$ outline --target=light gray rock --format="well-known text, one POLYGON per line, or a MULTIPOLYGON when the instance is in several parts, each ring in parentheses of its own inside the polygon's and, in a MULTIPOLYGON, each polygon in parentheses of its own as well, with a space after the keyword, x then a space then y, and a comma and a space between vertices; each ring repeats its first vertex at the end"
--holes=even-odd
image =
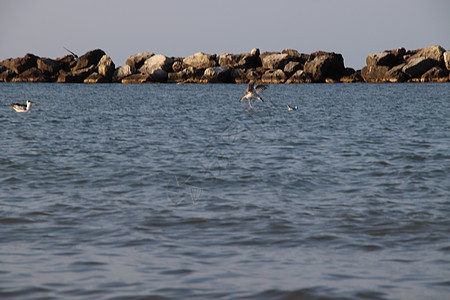
POLYGON ((284 68, 284 72, 287 76, 291 76, 292 75, 296 72, 302 68, 302 64, 299 62, 294 61, 290 61, 284 68))
POLYGON ((231 83, 231 74, 230 72, 231 68, 229 67, 212 67, 206 69, 203 76, 204 76, 207 81, 213 83, 218 82, 227 83, 231 83))
POLYGON ((98 74, 102 76, 108 80, 111 80, 115 70, 115 65, 111 58, 107 55, 104 55, 100 60, 97 66, 98 72, 98 74))
POLYGON ((133 66, 127 65, 123 66, 122 66, 116 69, 113 75, 113 80, 118 82, 119 81, 123 80, 122 79, 135 73, 136 71, 133 66))
POLYGON ((361 75, 365 82, 372 83, 385 82, 387 81, 386 76, 387 72, 389 71, 389 67, 385 66, 370 65, 372 66, 367 66, 363 67, 361 71, 361 75))
POLYGON ((269 70, 264 73, 261 78, 261 81, 264 83, 271 83, 276 84, 283 83, 287 80, 287 76, 286 75, 281 69, 276 69, 278 70, 269 70))
POLYGON ((196 69, 206 69, 212 67, 217 67, 216 56, 215 54, 206 54, 202 52, 199 52, 191 56, 189 56, 183 59, 183 68, 192 67, 196 69))
POLYGON ((444 56, 444 59, 445 67, 448 68, 446 69, 450 71, 450 51, 446 51, 443 56, 444 56))
POLYGON ((445 52, 445 49, 438 45, 433 45, 435 46, 431 46, 413 51, 416 53, 411 56, 410 60, 418 58, 426 58, 435 60, 438 64, 444 64, 444 58, 443 56, 445 52))
POLYGON ((142 73, 152 74, 156 70, 160 69, 166 72, 170 72, 172 69, 172 65, 175 61, 173 59, 166 56, 164 55, 158 54, 152 56, 145 61, 143 65, 139 70, 142 73))
POLYGON ((289 62, 291 58, 288 54, 275 53, 273 54, 265 55, 261 56, 262 67, 266 69, 274 70, 278 69, 282 70, 289 62))

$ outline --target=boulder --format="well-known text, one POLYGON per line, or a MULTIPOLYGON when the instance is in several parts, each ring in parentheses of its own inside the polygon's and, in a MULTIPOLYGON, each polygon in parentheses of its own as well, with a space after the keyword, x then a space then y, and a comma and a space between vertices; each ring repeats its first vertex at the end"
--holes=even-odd
POLYGON ((37 61, 37 68, 44 72, 46 74, 56 75, 63 66, 63 65, 64 64, 59 61, 47 58, 38 58, 37 61))
POLYGON ((223 53, 218 56, 218 60, 219 66, 224 67, 234 67, 253 68, 257 67, 261 65, 261 60, 260 62, 259 56, 253 55, 249 53, 235 54, 227 53, 223 53))
POLYGON ((262 67, 266 69, 273 70, 279 69, 282 70, 288 64, 292 57, 287 54, 275 53, 273 54, 263 55, 259 56, 261 57, 262 67))
POLYGON ((437 66, 432 68, 422 75, 420 81, 423 82, 445 82, 449 81, 449 71, 440 67, 437 66))
POLYGON ((389 71, 389 67, 385 66, 380 66, 374 65, 376 66, 371 65, 373 66, 367 66, 363 67, 361 71, 361 75, 365 82, 372 83, 382 82, 386 82, 387 81, 386 77, 386 73, 389 71))
POLYGON ((262 68, 251 68, 246 71, 246 77, 248 81, 254 80, 257 81, 262 77, 263 72, 262 68))
POLYGON ((150 79, 148 74, 133 74, 122 79, 121 83, 145 83, 149 81, 149 79, 150 79))
POLYGON ((88 67, 78 70, 72 72, 68 72, 61 70, 57 79, 57 82, 64 83, 83 83, 86 78, 92 74, 95 70, 95 66, 92 65, 88 67))
POLYGON ((159 69, 163 70, 166 72, 170 72, 172 69, 172 65, 174 62, 174 60, 164 55, 158 54, 159 55, 154 55, 147 59, 139 70, 142 73, 152 74, 155 71, 159 69))
POLYGON ((189 67, 181 71, 174 73, 168 73, 168 77, 167 82, 171 83, 184 82, 200 82, 202 77, 204 73, 202 70, 198 70, 193 67, 189 67))
POLYGON ((73 62, 75 61, 74 56, 70 54, 64 56, 63 57, 55 58, 55 60, 63 64, 64 66, 69 65, 73 62))
POLYGON ((230 73, 231 68, 226 66, 227 67, 215 67, 207 68, 204 72, 204 77, 208 83, 214 83, 219 82, 226 83, 230 83, 232 82, 231 75, 231 71, 230 73))
POLYGON ((83 82, 86 83, 106 83, 110 82, 110 80, 102 75, 96 72, 94 72, 85 79, 84 80, 83 82))
POLYGON ((423 57, 417 57, 410 59, 408 63, 402 68, 402 72, 406 73, 408 75, 413 78, 418 78, 434 66, 435 66, 436 61, 434 59, 423 57))
POLYGON ((404 82, 406 82, 409 78, 409 76, 402 71, 403 67, 407 64, 405 63, 398 65, 388 70, 385 74, 385 80, 393 83, 404 82))
POLYGON ((104 51, 100 49, 95 49, 97 50, 93 50, 86 53, 80 57, 79 58, 75 66, 71 71, 75 71, 83 69, 88 68, 91 66, 97 66, 101 58, 105 55, 104 51))
POLYGON ((276 84, 283 83, 287 80, 287 76, 286 75, 281 69, 276 69, 278 70, 269 70, 264 73, 261 78, 261 82, 266 83, 271 83, 276 84))
POLYGON ((367 66, 387 66, 391 67, 395 65, 397 60, 396 56, 394 54, 384 51, 386 52, 375 53, 371 53, 368 57, 367 55, 366 62, 367 66))
POLYGON ((172 65, 172 71, 174 72, 178 72, 182 71, 183 67, 182 61, 180 61, 176 60, 172 65))
POLYGON ((324 52, 321 51, 310 54, 312 59, 305 63, 304 67, 304 71, 311 74, 314 82, 324 82, 326 78, 338 80, 345 75, 345 71, 344 62, 342 55, 340 54, 324 52))
POLYGON ((19 76, 15 77, 10 81, 15 82, 46 82, 50 81, 48 77, 44 74, 44 72, 36 67, 32 67, 19 74, 19 76))
POLYGON ((418 58, 425 58, 435 60, 437 65, 444 65, 444 58, 443 56, 445 52, 445 49, 438 45, 434 45, 436 46, 431 46, 413 51, 412 53, 414 53, 410 58, 410 60, 418 58))
POLYGON ((287 83, 311 83, 313 82, 312 77, 310 73, 307 73, 302 70, 299 70, 293 74, 286 82, 287 83))
POLYGON ((183 59, 183 68, 192 67, 196 69, 206 69, 211 67, 215 67, 217 66, 216 59, 216 55, 214 54, 206 54, 202 52, 199 52, 191 56, 189 56, 183 59))
POLYGON ((302 68, 302 64, 300 62, 294 61, 290 61, 284 68, 284 73, 289 77, 293 75, 296 72, 302 68))
POLYGON ((246 75, 246 70, 242 68, 233 68, 235 69, 231 69, 230 74, 232 82, 240 84, 247 83, 249 82, 246 75))
POLYGON ((147 74, 149 75, 149 79, 148 80, 149 82, 166 83, 168 79, 168 72, 167 72, 162 69, 156 69, 151 73, 147 74))
POLYGON ((141 52, 139 53, 138 53, 129 57, 126 61, 126 65, 128 65, 135 69, 136 70, 140 69, 146 60, 154 55, 154 53, 148 52, 141 52))
POLYGON ((113 75, 112 80, 115 82, 120 82, 122 79, 135 73, 136 71, 133 67, 129 65, 125 65, 120 67, 115 70, 113 75))
POLYGON ((13 71, 18 74, 22 73, 26 70, 36 66, 37 61, 38 57, 32 54, 26 54, 24 57, 12 58, 7 59, 1 62, 0 61, 0 65, 1 65, 13 71))
POLYGON ((444 61, 445 67, 448 68, 446 69, 450 71, 450 51, 446 51, 443 56, 444 57, 444 61))
POLYGON ((98 74, 110 81, 115 71, 115 65, 111 58, 107 55, 104 55, 100 60, 97 66, 98 72, 98 74))
POLYGON ((361 75, 361 70, 357 71, 348 75, 343 76, 340 80, 340 82, 345 83, 357 83, 364 82, 364 80, 361 75))

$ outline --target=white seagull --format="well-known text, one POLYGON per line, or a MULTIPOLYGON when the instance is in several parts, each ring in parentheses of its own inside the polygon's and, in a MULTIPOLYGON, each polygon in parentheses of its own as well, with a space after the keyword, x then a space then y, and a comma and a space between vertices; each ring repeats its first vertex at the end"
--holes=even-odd
POLYGON ((246 90, 245 95, 245 96, 240 99, 239 102, 243 102, 246 98, 249 102, 250 109, 254 109, 253 108, 251 104, 251 100, 252 98, 260 100, 263 102, 265 101, 257 94, 268 88, 268 85, 266 84, 262 84, 255 86, 257 87, 254 86, 255 82, 254 80, 252 81, 250 81, 246 90))
POLYGON ((26 103, 26 105, 17 103, 12 103, 10 104, 16 112, 25 112, 29 111, 31 105, 35 106, 34 105, 31 101, 27 100, 26 103))
POLYGON ((78 60, 78 57, 75 53, 68 49, 64 47, 63 47, 66 51, 70 52, 76 61, 78 60))
POLYGON ((298 108, 298 106, 295 106, 293 107, 289 105, 287 105, 288 110, 291 111, 299 109, 298 108))

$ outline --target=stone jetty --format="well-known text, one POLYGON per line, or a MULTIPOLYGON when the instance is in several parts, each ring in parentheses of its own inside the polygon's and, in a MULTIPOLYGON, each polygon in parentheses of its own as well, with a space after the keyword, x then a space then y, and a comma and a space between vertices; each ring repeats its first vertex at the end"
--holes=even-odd
POLYGON ((68 55, 54 59, 27 54, 23 57, 6 59, 0 62, 0 82, 48 82, 71 83, 237 83, 246 83, 253 79, 258 82, 275 84, 282 83, 312 83, 365 82, 369 83, 388 82, 450 82, 450 52, 438 45, 414 50, 408 50, 401 48, 374 53, 367 56, 366 65, 360 71, 345 67, 343 56, 339 53, 319 51, 308 54, 301 53, 293 49, 286 49, 280 52, 261 52, 256 48, 247 53, 234 54, 230 53, 210 54, 199 52, 187 57, 171 57, 150 52, 143 52, 132 55, 126 61, 125 65, 117 67, 109 56, 101 49, 92 50, 77 58, 73 55, 68 55))

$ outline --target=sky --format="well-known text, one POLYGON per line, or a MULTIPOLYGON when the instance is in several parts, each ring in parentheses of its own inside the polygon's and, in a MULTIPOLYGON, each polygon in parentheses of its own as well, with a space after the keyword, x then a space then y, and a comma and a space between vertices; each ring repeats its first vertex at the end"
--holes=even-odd
POLYGON ((126 0, 0 0, 0 61, 12 57, 23 57, 27 52, 42 57, 56 58, 66 55, 65 47, 80 55, 97 48, 104 50, 113 60, 116 66, 124 65, 128 57, 139 52, 151 52, 168 56, 185 57, 199 52, 212 53, 239 53, 250 52, 254 47, 263 51, 280 51, 291 48, 307 54, 320 50, 341 53, 346 67, 361 68, 365 65, 365 59, 371 53, 402 47, 411 50, 438 44, 450 51, 450 0, 307 0, 231 0, 225 1, 203 0, 126 0))

